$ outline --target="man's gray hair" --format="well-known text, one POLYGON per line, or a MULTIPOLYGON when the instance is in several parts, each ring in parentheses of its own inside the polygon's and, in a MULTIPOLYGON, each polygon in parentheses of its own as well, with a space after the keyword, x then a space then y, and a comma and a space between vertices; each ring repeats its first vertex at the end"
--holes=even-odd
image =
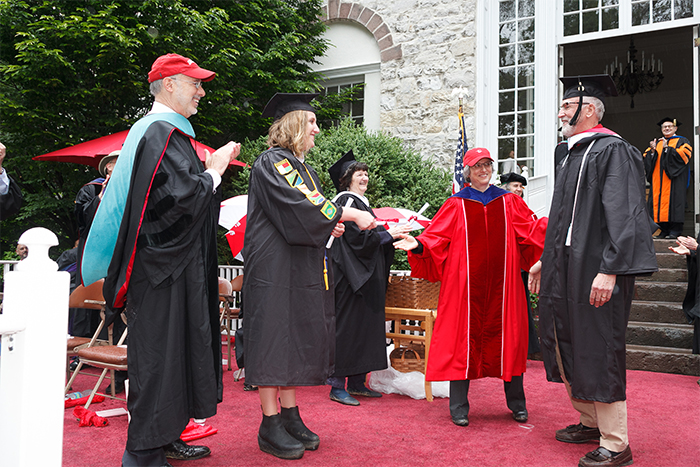
POLYGON ((597 115, 598 122, 602 121, 605 111, 605 106, 603 102, 599 99, 591 96, 590 98, 589 96, 590 103, 594 105, 595 109, 596 117, 597 115))
POLYGON ((163 79, 159 79, 150 83, 150 92, 154 97, 156 96, 161 92, 162 88, 163 79))

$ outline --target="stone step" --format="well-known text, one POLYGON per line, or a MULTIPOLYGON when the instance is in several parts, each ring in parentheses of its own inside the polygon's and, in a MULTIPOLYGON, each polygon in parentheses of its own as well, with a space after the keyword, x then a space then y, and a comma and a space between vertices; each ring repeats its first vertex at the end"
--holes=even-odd
POLYGON ((682 303, 686 293, 687 287, 687 283, 677 282, 665 282, 643 281, 635 282, 635 300, 675 302, 682 303))
POLYGON ((687 324, 687 320, 682 308, 682 304, 677 302, 650 301, 634 300, 631 306, 630 321, 658 323, 687 324))
POLYGON ((680 255, 670 252, 665 253, 657 253, 656 256, 657 262, 659 269, 667 268, 676 269, 682 269, 687 268, 686 256, 680 255))
MULTIPOLYGON (((700 376, 700 355, 694 354, 688 349, 683 349, 626 344, 626 368, 629 370, 637 370, 688 375, 700 376)), ((528 354, 528 359, 542 361, 542 353, 528 354)))
POLYGON ((656 253, 669 253, 668 247, 673 247, 677 246, 676 239, 653 239, 653 245, 656 253))
POLYGON ((638 276, 635 281, 642 281, 647 282, 651 281, 660 282, 678 282, 687 283, 687 268, 679 269, 663 268, 649 276, 638 276))
POLYGON ((662 347, 630 345, 628 343, 626 365, 628 370, 639 370, 679 374, 700 376, 700 355, 694 354, 688 349, 681 349, 662 347))
POLYGON ((634 345, 654 346, 683 349, 692 349, 693 327, 687 324, 655 323, 631 321, 628 324, 626 335, 626 343, 634 345))

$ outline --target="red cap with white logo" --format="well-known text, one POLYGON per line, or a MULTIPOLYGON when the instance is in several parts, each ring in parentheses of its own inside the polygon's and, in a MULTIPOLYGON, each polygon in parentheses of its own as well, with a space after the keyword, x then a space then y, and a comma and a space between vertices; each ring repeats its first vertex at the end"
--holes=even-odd
POLYGON ((475 165, 479 160, 486 158, 492 161, 494 161, 490 155, 489 151, 485 148, 472 148, 467 151, 464 157, 463 163, 467 166, 471 167, 475 165))
POLYGON ((201 68, 192 60, 180 55, 172 53, 158 57, 153 64, 148 76, 148 82, 150 83, 154 81, 178 74, 182 74, 195 79, 198 79, 205 82, 213 80, 216 74, 214 72, 201 68))

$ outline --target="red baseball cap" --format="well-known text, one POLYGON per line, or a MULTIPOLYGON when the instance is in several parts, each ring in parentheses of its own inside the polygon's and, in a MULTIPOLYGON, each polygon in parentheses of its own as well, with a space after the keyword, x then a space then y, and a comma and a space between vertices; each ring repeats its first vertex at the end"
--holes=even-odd
POLYGON ((170 53, 157 58, 153 64, 148 76, 149 83, 160 79, 178 74, 182 74, 195 79, 199 79, 205 82, 213 80, 216 74, 214 72, 201 68, 192 60, 178 54, 170 53))
POLYGON ((485 148, 472 148, 467 151, 464 157, 463 163, 467 166, 471 167, 475 165, 479 160, 486 158, 493 162, 493 159, 490 155, 489 151, 485 148))

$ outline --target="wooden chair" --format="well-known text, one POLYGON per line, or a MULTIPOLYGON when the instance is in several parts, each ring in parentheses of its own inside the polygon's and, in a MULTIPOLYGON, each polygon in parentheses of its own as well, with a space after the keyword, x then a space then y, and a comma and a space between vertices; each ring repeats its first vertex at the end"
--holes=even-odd
MULTIPOLYGON (((103 370, 85 406, 86 410, 90 405, 94 397, 109 370, 111 379, 110 388, 111 394, 103 394, 106 396, 115 399, 126 401, 126 399, 116 397, 115 392, 115 386, 114 371, 125 371, 128 369, 127 360, 127 350, 126 345, 123 345, 128 333, 128 328, 125 327, 116 345, 93 346, 84 348, 78 351, 78 356, 80 359, 80 364, 84 363, 103 370)), ((126 319, 125 312, 121 312, 120 316, 125 325, 126 319)), ((101 312, 102 320, 101 325, 104 324, 104 312, 101 312)), ((113 323, 108 326, 112 328, 113 323)))
MULTIPOLYGON (((393 332, 387 332, 386 337, 392 339, 396 349, 418 346, 425 357, 420 365, 417 365, 417 370, 425 374, 433 328, 437 313, 437 304, 440 284, 408 276, 391 276, 387 291, 385 313, 386 320, 393 321, 393 332)), ((425 385, 426 398, 429 402, 433 400, 431 383, 426 380, 425 385)), ((392 365, 399 371, 413 371, 400 367, 392 358, 392 365)))
MULTIPOLYGON (((82 308, 94 310, 103 314, 105 305, 104 298, 102 294, 102 288, 104 280, 100 280, 86 287, 79 285, 71 294, 69 298, 69 308, 82 308)), ((65 389, 66 394, 70 388, 75 377, 82 367, 80 363, 71 377, 70 364, 70 360, 72 356, 77 356, 80 349, 85 347, 99 345, 109 345, 111 342, 111 330, 108 331, 108 340, 101 340, 97 338, 103 329, 103 322, 101 321, 96 332, 92 338, 84 337, 68 336, 67 343, 67 347, 66 376, 69 381, 65 389)))
POLYGON ((236 298, 234 294, 240 292, 242 285, 243 275, 240 275, 230 281, 223 278, 219 278, 220 321, 220 329, 223 334, 225 330, 227 338, 227 361, 228 370, 232 370, 232 321, 238 319, 240 312, 240 308, 232 308, 232 304, 234 303, 236 298))

